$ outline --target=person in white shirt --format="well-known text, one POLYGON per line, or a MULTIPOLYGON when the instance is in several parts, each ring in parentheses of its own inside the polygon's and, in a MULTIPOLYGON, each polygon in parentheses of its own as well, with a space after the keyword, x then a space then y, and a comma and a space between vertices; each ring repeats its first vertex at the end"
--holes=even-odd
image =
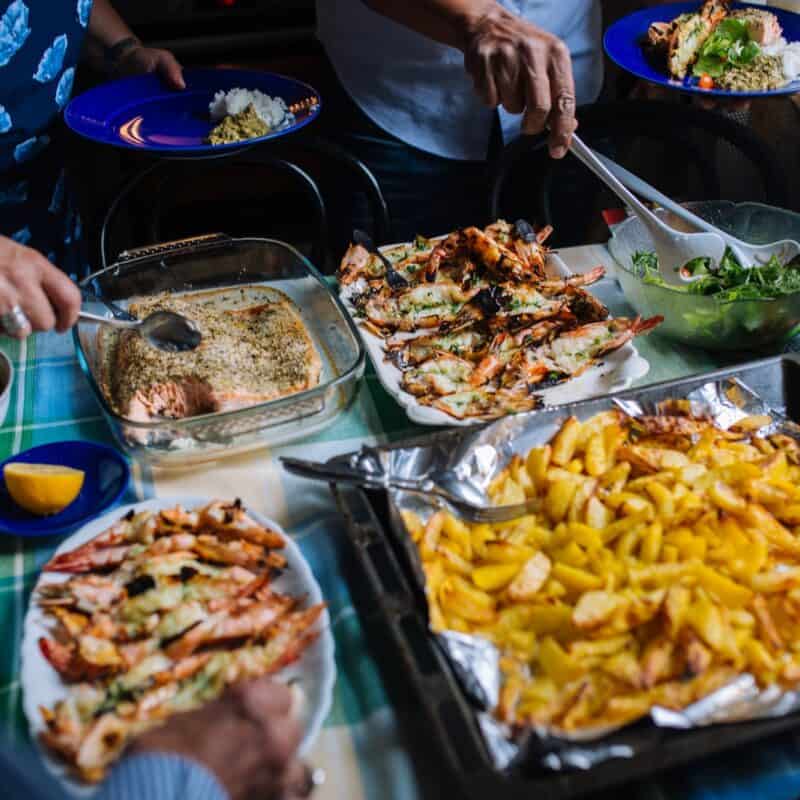
POLYGON ((575 122, 575 105, 596 101, 602 85, 601 12, 599 0, 317 0, 318 33, 339 82, 321 93, 329 110, 329 133, 373 169, 386 195, 396 237, 407 239, 418 233, 441 233, 454 227, 483 221, 486 203, 486 160, 491 147, 510 140, 520 132, 533 133, 549 128, 549 151, 554 158, 564 157, 575 122))
POLYGON ((548 123, 551 128, 551 154, 563 157, 574 122, 575 103, 592 103, 600 92, 603 76, 600 3, 593 0, 319 0, 317 7, 319 36, 339 78, 357 105, 382 128, 423 151, 451 159, 481 160, 485 155, 496 106, 509 112, 501 123, 505 141, 517 134, 523 121, 526 133, 538 132, 548 123))

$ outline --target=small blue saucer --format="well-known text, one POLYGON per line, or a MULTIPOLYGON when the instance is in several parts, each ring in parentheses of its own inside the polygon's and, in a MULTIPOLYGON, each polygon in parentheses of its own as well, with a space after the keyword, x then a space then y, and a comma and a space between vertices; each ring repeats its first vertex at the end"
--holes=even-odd
POLYGON ((0 464, 0 533, 24 537, 31 537, 63 535, 84 524, 118 502, 127 488, 130 478, 130 469, 127 462, 119 452, 107 446, 87 441, 65 441, 38 446, 13 456, 0 464), (60 513, 47 517, 38 517, 18 507, 8 494, 2 479, 2 467, 12 462, 55 464, 79 469, 85 472, 84 484, 77 499, 60 513))

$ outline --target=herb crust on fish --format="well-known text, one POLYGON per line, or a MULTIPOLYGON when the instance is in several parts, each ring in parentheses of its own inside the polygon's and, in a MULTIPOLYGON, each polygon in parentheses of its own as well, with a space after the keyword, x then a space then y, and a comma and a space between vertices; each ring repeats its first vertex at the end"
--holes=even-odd
POLYGON ((183 296, 157 295, 131 304, 129 311, 140 318, 161 309, 178 312, 193 320, 201 331, 203 338, 199 347, 193 351, 174 353, 155 350, 133 331, 111 332, 101 341, 105 365, 102 387, 116 412, 127 419, 145 422, 157 417, 180 418, 237 409, 281 398, 314 387, 319 383, 322 365, 319 354, 291 300, 270 288, 266 297, 253 298, 249 286, 247 296, 241 288, 183 296))

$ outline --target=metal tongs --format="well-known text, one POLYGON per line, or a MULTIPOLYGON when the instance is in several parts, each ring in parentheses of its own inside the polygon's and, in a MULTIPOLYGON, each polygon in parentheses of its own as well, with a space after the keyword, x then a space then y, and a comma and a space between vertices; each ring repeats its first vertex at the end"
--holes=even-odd
POLYGON ((393 489, 421 495, 429 499, 435 498, 448 504, 458 515, 471 522, 480 523, 496 523, 509 521, 539 510, 541 501, 537 498, 532 498, 523 503, 500 506, 490 506, 487 494, 470 482, 454 476, 441 475, 442 480, 435 481, 429 477, 407 478, 392 474, 383 467, 379 451, 373 448, 365 447, 358 453, 353 454, 347 462, 325 463, 287 457, 281 457, 282 466, 289 472, 305 478, 382 490, 393 489), (448 483, 458 490, 459 495, 442 484, 448 483))

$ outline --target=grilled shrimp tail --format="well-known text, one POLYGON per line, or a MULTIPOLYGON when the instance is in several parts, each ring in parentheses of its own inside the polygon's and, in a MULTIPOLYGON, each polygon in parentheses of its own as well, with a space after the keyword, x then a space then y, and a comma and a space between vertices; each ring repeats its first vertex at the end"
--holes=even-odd
POLYGON ((636 318, 632 326, 632 330, 635 335, 646 333, 653 329, 663 322, 664 318, 662 315, 658 315, 642 320, 640 316, 636 318))
POLYGON ((53 571, 77 574, 113 568, 121 564, 130 550, 130 545, 124 545, 112 547, 95 547, 90 543, 74 550, 54 557, 43 567, 43 571, 53 571))

